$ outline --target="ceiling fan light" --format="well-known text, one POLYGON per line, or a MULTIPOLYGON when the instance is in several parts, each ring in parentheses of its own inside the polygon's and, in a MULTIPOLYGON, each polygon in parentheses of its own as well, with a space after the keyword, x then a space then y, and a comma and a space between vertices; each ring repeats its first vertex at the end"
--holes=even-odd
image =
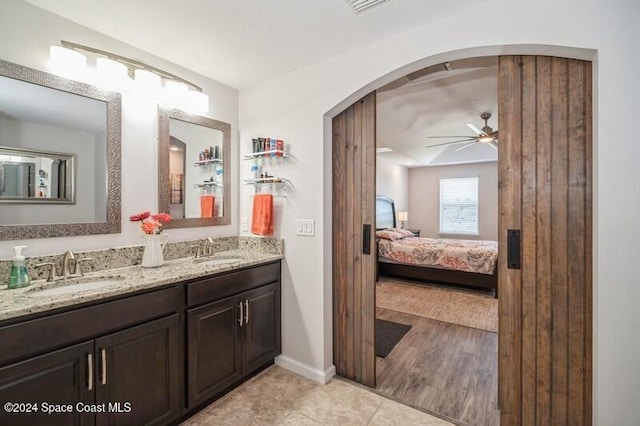
POLYGON ((489 143, 493 141, 495 139, 491 136, 488 135, 484 136, 479 137, 478 141, 481 142, 485 143, 489 143))

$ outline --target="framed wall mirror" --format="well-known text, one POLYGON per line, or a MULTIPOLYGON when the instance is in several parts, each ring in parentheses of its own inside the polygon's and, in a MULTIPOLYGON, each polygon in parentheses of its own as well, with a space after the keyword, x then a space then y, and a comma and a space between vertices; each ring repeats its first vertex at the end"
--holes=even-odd
POLYGON ((172 228, 224 225, 230 224, 230 124, 206 117, 194 115, 177 109, 161 109, 159 111, 159 142, 158 146, 159 184, 159 211, 169 213, 173 219, 167 226, 172 228))
POLYGON ((70 80, 9 62, 0 60, 0 240, 24 239, 116 233, 121 229, 121 96, 84 83, 70 80))

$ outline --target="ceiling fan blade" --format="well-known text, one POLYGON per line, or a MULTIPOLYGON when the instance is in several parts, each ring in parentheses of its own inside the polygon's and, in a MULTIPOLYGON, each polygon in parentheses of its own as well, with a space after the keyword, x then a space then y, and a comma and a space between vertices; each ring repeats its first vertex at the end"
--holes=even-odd
POLYGON ((475 141, 473 142, 472 142, 468 144, 463 146, 456 149, 456 153, 458 151, 460 151, 469 147, 479 142, 475 141))
POLYGON ((430 148, 435 147, 447 145, 461 143, 465 142, 472 141, 476 142, 478 140, 475 138, 470 138, 466 139, 455 141, 438 144, 432 145, 427 145, 426 148, 430 148))
POLYGON ((456 135, 452 136, 427 136, 427 138, 475 138, 475 136, 463 135, 454 136, 456 135))
POLYGON ((494 141, 492 141, 488 143, 492 148, 497 150, 498 149, 497 142, 495 139, 494 141))
POLYGON ((474 125, 470 123, 467 123, 467 126, 478 135, 484 135, 484 132, 479 129, 474 125))

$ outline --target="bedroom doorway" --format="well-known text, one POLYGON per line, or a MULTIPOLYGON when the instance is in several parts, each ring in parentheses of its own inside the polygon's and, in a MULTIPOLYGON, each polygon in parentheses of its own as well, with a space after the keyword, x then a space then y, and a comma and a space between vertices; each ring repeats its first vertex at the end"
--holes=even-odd
MULTIPOLYGON (((592 313, 591 282, 592 276, 591 253, 592 202, 591 161, 591 62, 540 56, 501 56, 498 81, 500 128, 499 153, 499 313, 500 323, 499 346, 499 395, 501 424, 565 423, 570 419, 580 424, 591 423, 591 323, 592 313), (520 230, 513 239, 507 244, 508 229, 520 230)), ((366 313, 357 303, 370 303, 370 298, 375 296, 375 287, 356 272, 355 281, 351 266, 365 255, 352 252, 337 257, 334 249, 334 360, 338 374, 364 383, 363 374, 376 378, 371 325, 375 315, 369 307, 366 313), (336 267, 344 269, 337 274, 352 278, 342 280, 343 287, 336 287, 336 267)), ((336 129, 334 121, 334 247, 342 241, 354 250, 365 247, 361 236, 373 237, 363 226, 368 223, 350 218, 352 229, 362 232, 336 232, 336 193, 342 192, 347 203, 353 191, 336 189, 336 177, 351 172, 358 176, 358 165, 337 162, 335 151, 336 129)), ((351 125, 362 126, 362 117, 351 125)), ((374 138, 366 143, 376 147, 374 138)), ((429 385, 417 382, 416 387, 429 385)))

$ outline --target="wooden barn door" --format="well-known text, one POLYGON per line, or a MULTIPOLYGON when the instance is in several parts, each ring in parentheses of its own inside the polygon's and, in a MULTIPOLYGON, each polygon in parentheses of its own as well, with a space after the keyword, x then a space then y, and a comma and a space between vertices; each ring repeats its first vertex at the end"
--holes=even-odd
POLYGON ((499 62, 499 108, 500 130, 499 153, 499 226, 500 239, 499 278, 500 297, 499 348, 499 396, 502 425, 537 425, 560 424, 590 425, 592 421, 592 266, 592 74, 590 62, 551 57, 531 56, 502 56, 499 62), (520 245, 516 233, 508 242, 508 230, 520 230, 520 245), (511 269, 509 265, 516 267, 519 260, 521 269, 511 269))
POLYGON ((337 374, 369 386, 375 386, 374 322, 375 318, 375 141, 376 99, 375 92, 364 97, 333 119, 333 246, 334 358, 337 374))

